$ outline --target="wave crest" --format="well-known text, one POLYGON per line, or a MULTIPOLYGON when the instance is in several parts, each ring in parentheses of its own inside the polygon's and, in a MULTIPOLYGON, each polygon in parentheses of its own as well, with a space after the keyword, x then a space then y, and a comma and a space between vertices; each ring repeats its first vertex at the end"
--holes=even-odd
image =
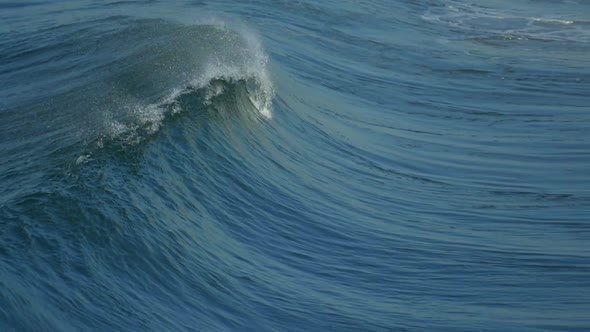
MULTIPOLYGON (((240 110, 254 114, 256 117, 267 120, 272 118, 272 103, 274 89, 267 71, 268 58, 255 34, 247 29, 240 29, 238 33, 223 24, 198 26, 198 34, 186 34, 174 44, 183 43, 181 48, 156 49, 156 52, 162 52, 141 67, 143 71, 151 67, 157 69, 168 66, 167 70, 174 72, 178 79, 168 86, 168 92, 154 102, 146 102, 144 98, 122 98, 103 114, 103 129, 95 143, 100 149, 108 142, 114 141, 124 145, 135 145, 152 136, 160 130, 169 116, 200 108, 209 107, 214 99, 230 91, 236 91, 233 87, 245 93, 234 96, 238 98, 247 98, 248 103, 239 102, 240 106, 249 105, 248 109, 240 110), (197 45, 187 50, 196 49, 195 53, 187 55, 186 43, 197 45), (192 61, 192 66, 187 66, 187 61, 192 61), (182 61, 182 65, 175 64, 182 61), (168 63, 161 62, 167 59, 168 63), (193 38, 199 38, 196 42, 193 38)), ((137 75, 134 71, 129 76, 137 75)), ((88 157, 81 160, 87 161, 88 157)))

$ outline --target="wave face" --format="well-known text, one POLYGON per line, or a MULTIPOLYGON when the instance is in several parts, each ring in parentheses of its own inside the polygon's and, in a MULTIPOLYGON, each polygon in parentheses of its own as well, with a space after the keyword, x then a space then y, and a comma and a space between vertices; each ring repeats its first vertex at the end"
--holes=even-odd
POLYGON ((484 4, 460 0, 426 1, 361 1, 350 3, 327 1, 183 1, 78 1, 0 2, 0 163, 0 331, 138 331, 584 331, 589 329, 590 287, 590 130, 590 61, 590 7, 583 1, 497 1, 484 4))

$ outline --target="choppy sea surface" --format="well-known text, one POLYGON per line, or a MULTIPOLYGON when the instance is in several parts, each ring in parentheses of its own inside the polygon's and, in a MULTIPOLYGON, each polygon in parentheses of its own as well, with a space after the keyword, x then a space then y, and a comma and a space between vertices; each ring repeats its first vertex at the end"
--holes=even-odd
POLYGON ((0 1, 0 331, 590 331, 590 1, 469 0, 247 1, 0 1))

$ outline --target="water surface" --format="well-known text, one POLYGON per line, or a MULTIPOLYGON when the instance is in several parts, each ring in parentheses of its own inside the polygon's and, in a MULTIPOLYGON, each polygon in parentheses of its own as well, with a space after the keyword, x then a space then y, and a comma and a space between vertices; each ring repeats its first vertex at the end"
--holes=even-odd
POLYGON ((590 329, 590 18, 590 4, 583 1, 261 1, 0 1, 0 329, 4 331, 164 331, 586 331, 590 329))

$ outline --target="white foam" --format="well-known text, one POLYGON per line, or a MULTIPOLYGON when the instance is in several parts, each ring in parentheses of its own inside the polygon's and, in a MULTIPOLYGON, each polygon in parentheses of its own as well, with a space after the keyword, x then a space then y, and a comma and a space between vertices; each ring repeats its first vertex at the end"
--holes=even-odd
MULTIPOLYGON (((251 100, 255 101, 254 103, 260 115, 267 119, 271 118, 272 99, 274 94, 274 89, 267 72, 267 66, 268 58, 263 49, 257 35, 244 26, 234 27, 239 32, 243 43, 242 47, 236 47, 231 49, 227 56, 221 57, 214 54, 208 61, 202 74, 194 79, 191 83, 195 88, 202 88, 208 85, 215 80, 218 79, 229 81, 252 80, 256 82, 256 89, 249 90, 251 100)), ((213 86, 207 97, 207 101, 223 92, 219 86, 213 86)), ((227 25, 222 25, 221 29, 228 29, 227 25)))
POLYGON ((546 18, 532 18, 531 20, 535 21, 536 22, 546 23, 559 24, 564 24, 566 25, 573 24, 576 22, 572 20, 548 19, 546 18))
POLYGON ((84 164, 88 163, 91 159, 90 158, 92 154, 90 153, 86 154, 84 154, 78 157, 75 162, 76 165, 84 164))
POLYGON ((574 29, 580 21, 574 19, 577 13, 559 14, 548 14, 537 13, 533 15, 528 11, 513 9, 494 8, 455 1, 451 1, 452 4, 442 7, 431 7, 422 15, 422 19, 433 22, 444 24, 470 32, 481 33, 490 33, 496 35, 503 35, 518 36, 518 40, 534 39, 547 40, 563 40, 581 42, 588 41, 590 37, 588 29, 574 29))
MULTIPOLYGON (((184 86, 175 88, 167 95, 156 103, 144 105, 136 104, 127 107, 125 120, 116 120, 110 119, 108 123, 108 136, 112 139, 122 140, 126 144, 135 144, 143 140, 147 136, 152 135, 158 131, 162 126, 167 114, 175 114, 181 111, 178 101, 182 95, 198 89, 206 89, 204 104, 210 104, 212 99, 224 92, 223 84, 216 84, 216 80, 222 80, 227 82, 250 81, 256 82, 256 88, 248 90, 249 96, 259 115, 265 119, 272 119, 271 109, 274 90, 266 69, 268 59, 256 34, 244 27, 232 30, 223 22, 217 21, 215 27, 221 31, 223 40, 228 43, 227 48, 222 54, 214 52, 208 56, 200 73, 190 81, 189 87, 184 86), (235 31, 240 31, 237 35, 235 31)), ((100 139, 98 145, 100 146, 104 143, 100 139)))

